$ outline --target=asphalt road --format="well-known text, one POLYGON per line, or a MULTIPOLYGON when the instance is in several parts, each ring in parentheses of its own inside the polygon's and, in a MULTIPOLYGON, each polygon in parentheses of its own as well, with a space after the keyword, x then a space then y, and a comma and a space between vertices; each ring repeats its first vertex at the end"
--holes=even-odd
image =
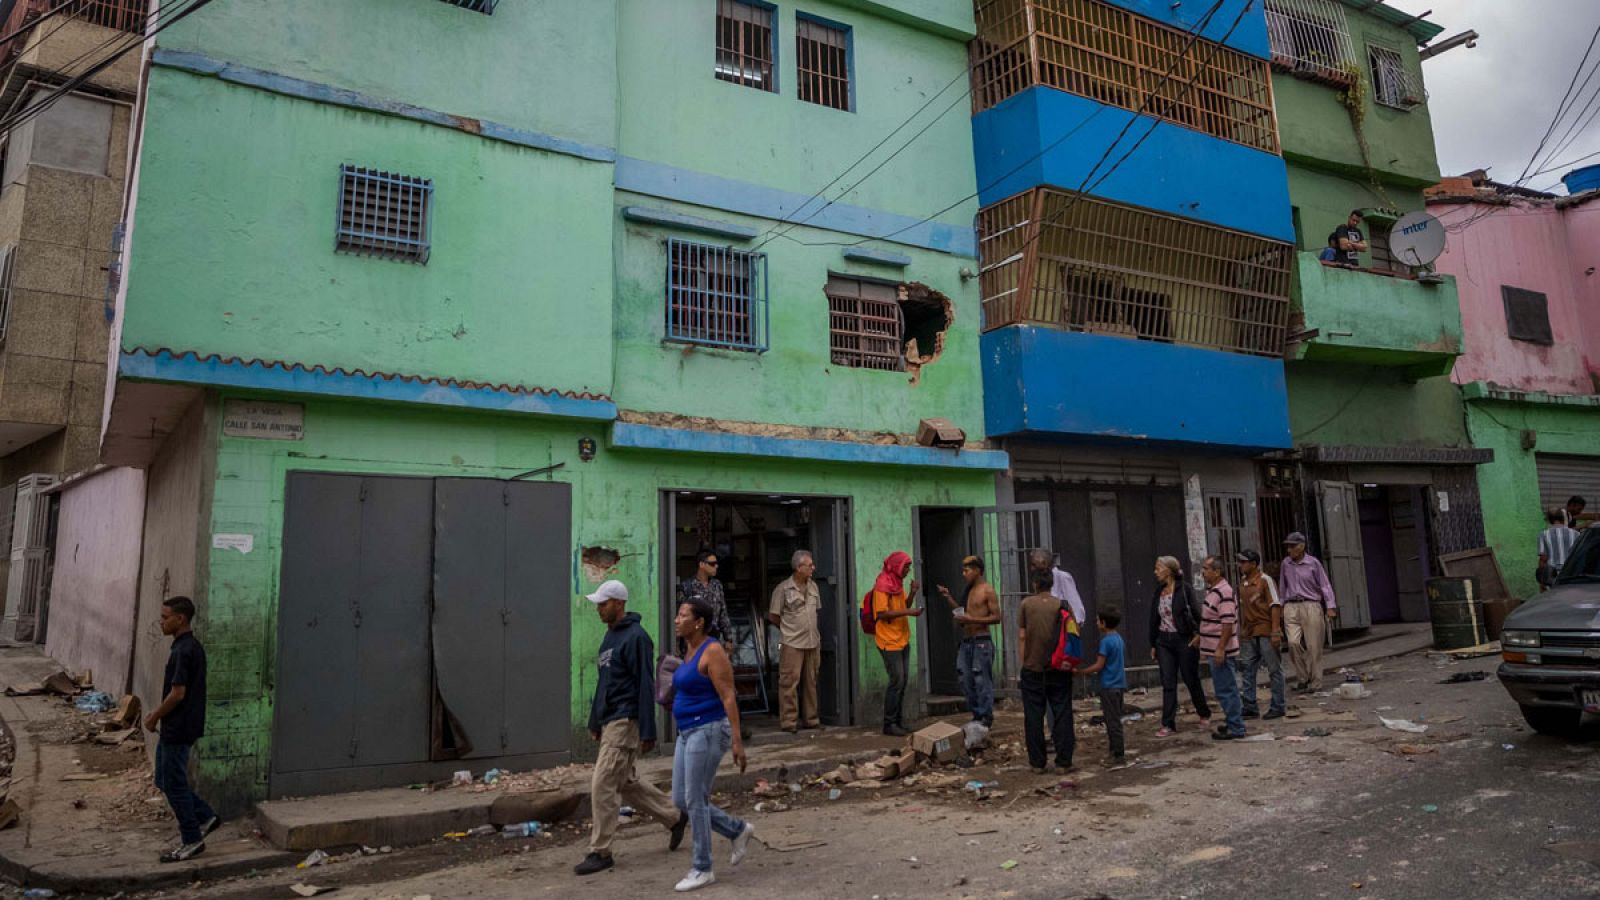
MULTIPOLYGON (((1079 771, 1068 776, 1034 776, 1012 758, 972 775, 1001 782, 982 800, 956 786, 896 785, 880 790, 846 789, 844 799, 829 802, 824 788, 808 789, 789 811, 758 813, 750 796, 726 798, 775 847, 824 842, 804 849, 757 848, 738 869, 727 866, 727 841, 716 839, 717 882, 701 894, 747 898, 1146 898, 1600 898, 1600 740, 1566 741, 1533 735, 1495 680, 1441 686, 1436 681, 1456 671, 1493 671, 1494 658, 1455 663, 1417 654, 1364 667, 1371 696, 1365 699, 1303 698, 1303 717, 1268 723, 1275 741, 1219 744, 1206 739, 1190 717, 1178 739, 1156 740, 1154 716, 1129 725, 1129 741, 1144 766, 1106 772, 1093 764, 1105 751, 1102 731, 1080 731, 1079 771), (1385 729, 1377 717, 1413 719, 1429 726, 1420 736, 1385 729), (1308 727, 1332 732, 1306 737, 1308 727)), ((184 896, 247 898, 285 897, 292 882, 339 885, 338 898, 665 897, 690 864, 686 850, 668 854, 662 829, 643 823, 624 829, 614 871, 580 880, 569 872, 584 850, 574 831, 562 838, 427 849, 296 873, 274 873, 195 889, 184 896)), ((1004 724, 998 731, 1002 743, 1017 739, 1004 724)), ((1133 699, 1151 709, 1159 696, 1133 699)))

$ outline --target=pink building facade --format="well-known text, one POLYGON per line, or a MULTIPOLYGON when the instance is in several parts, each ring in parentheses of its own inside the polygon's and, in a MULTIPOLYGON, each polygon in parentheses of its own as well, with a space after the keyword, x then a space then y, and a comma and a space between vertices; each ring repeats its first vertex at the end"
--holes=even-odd
POLYGON ((1589 501, 1582 525, 1593 521, 1600 508, 1600 190, 1562 198, 1493 185, 1481 178, 1451 178, 1429 192, 1428 210, 1443 221, 1450 235, 1437 269, 1457 278, 1463 328, 1463 351, 1451 375, 1464 393, 1468 431, 1474 446, 1494 449, 1495 461, 1478 469, 1486 532, 1512 592, 1524 597, 1536 592, 1537 535, 1546 525, 1544 512, 1578 494, 1589 501))

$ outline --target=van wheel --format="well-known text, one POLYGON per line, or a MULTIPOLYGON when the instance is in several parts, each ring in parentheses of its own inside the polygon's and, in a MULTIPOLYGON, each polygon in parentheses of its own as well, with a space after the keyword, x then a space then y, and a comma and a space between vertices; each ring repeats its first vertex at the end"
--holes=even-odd
POLYGON ((1581 719, 1580 710, 1557 707, 1539 707, 1523 705, 1519 708, 1527 724, 1538 733, 1556 736, 1570 736, 1577 732, 1581 719))

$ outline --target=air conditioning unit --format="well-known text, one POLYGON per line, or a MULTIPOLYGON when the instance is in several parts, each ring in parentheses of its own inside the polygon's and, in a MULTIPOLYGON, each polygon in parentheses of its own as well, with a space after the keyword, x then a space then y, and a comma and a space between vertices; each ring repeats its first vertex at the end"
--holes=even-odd
POLYGON ((48 588, 47 568, 50 498, 42 492, 60 481, 55 475, 32 474, 20 478, 15 487, 15 500, 11 518, 10 567, 7 582, 4 617, 0 619, 0 641, 33 642, 40 603, 48 588))

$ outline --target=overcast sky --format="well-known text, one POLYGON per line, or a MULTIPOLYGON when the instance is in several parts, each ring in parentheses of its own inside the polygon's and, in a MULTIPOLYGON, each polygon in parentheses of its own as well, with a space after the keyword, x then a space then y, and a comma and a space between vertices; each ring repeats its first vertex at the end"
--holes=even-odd
MULTIPOLYGON (((1470 28, 1481 34, 1476 48, 1458 47, 1423 63, 1441 171, 1448 175, 1489 167, 1491 176, 1502 183, 1516 180, 1550 121, 1600 19, 1600 3, 1595 0, 1388 0, 1388 4, 1413 14, 1433 10, 1429 18, 1447 29, 1435 42, 1470 28)), ((1550 162, 1563 163, 1600 150, 1600 118, 1599 114, 1550 162)), ((1577 113, 1600 91, 1599 72, 1580 97, 1573 114, 1558 127, 1546 149, 1555 146, 1577 113)), ((1529 178, 1527 187, 1560 191, 1559 179, 1567 167, 1529 178)), ((1600 163, 1600 155, 1581 164, 1600 163)), ((1600 54, 1598 45, 1588 65, 1600 54)))

